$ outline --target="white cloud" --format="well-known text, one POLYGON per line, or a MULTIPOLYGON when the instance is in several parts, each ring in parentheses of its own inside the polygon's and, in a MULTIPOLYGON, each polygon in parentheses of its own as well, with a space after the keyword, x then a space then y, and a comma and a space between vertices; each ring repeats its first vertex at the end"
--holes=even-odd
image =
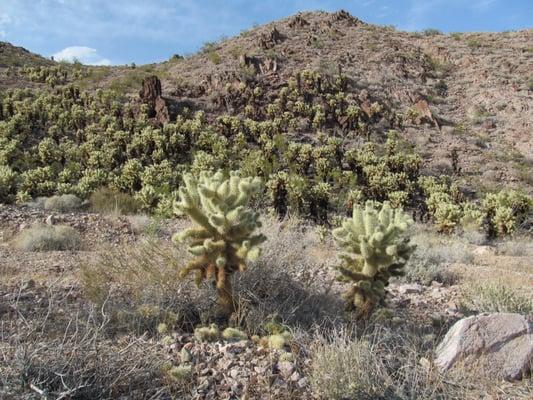
POLYGON ((1 13, 0 16, 0 25, 6 25, 11 23, 12 21, 10 16, 6 13, 1 13))
POLYGON ((91 65, 110 65, 112 61, 99 55, 96 49, 88 47, 82 46, 72 46, 64 49, 52 55, 56 61, 67 61, 72 62, 75 60, 77 60, 84 64, 91 65))

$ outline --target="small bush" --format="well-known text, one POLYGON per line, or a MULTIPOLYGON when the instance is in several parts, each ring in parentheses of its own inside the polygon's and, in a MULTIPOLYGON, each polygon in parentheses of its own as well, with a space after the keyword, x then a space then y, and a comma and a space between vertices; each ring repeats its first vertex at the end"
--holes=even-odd
POLYGON ((140 215, 130 215, 126 217, 131 229, 135 234, 139 235, 143 234, 150 235, 157 235, 160 230, 160 226, 159 221, 146 215, 142 214, 140 215))
POLYGON ((524 294, 517 288, 513 288, 500 282, 494 282, 488 283, 485 282, 481 283, 471 283, 463 288, 461 306, 466 313, 500 312, 519 313, 527 315, 533 312, 533 298, 524 294))
POLYGON ((16 248, 27 251, 51 251, 78 250, 81 246, 81 238, 78 232, 73 228, 63 225, 50 226, 41 224, 37 224, 22 231, 15 237, 14 242, 16 248))
POLYGON ((91 194, 90 201, 91 207, 93 211, 104 214, 117 214, 121 215, 128 214, 134 214, 138 211, 139 207, 137 200, 129 194, 123 193, 107 188, 102 188, 91 194))
POLYGON ((521 238, 514 238, 510 240, 502 242, 497 246, 497 253, 502 255, 516 257, 522 257, 533 256, 533 243, 530 238, 525 237, 521 238))
POLYGON ((478 39, 472 38, 467 41, 468 48, 469 47, 472 49, 477 49, 481 47, 481 43, 478 39))
POLYGON ((43 208, 46 210, 50 210, 63 211, 61 212, 76 210, 82 208, 82 200, 76 196, 71 194, 66 194, 62 195, 58 195, 43 199, 43 208))
POLYGON ((217 65, 221 63, 221 58, 219 54, 215 51, 209 51, 207 54, 208 59, 214 64, 217 65))
POLYGON ((424 30, 423 29, 422 34, 425 36, 431 36, 442 35, 442 33, 440 30, 432 28, 429 28, 424 30))
POLYGON ((448 285, 454 284, 457 280, 457 276, 448 269, 449 264, 458 263, 471 263, 474 259, 467 246, 455 237, 447 238, 444 239, 429 232, 425 232, 414 236, 413 241, 417 246, 415 251, 409 260, 405 267, 405 279, 411 282, 416 282, 425 285, 429 285, 432 281, 436 281, 448 285))
POLYGON ((329 343, 320 343, 314 351, 314 356, 311 368, 311 384, 315 392, 323 398, 335 399, 363 398, 360 396, 380 397, 383 393, 384 388, 382 379, 386 376, 386 371, 381 359, 376 356, 372 343, 366 340, 358 340, 352 341, 346 337, 336 337, 329 343))

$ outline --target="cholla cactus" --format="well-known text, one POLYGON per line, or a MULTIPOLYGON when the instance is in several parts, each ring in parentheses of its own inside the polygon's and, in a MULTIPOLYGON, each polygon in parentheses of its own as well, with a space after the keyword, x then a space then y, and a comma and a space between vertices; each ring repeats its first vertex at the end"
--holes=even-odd
POLYGON ((383 298, 385 294, 384 290, 391 276, 397 276, 403 273, 402 269, 414 248, 409 242, 409 238, 404 235, 407 229, 412 222, 403 211, 392 209, 387 201, 379 209, 375 208, 374 203, 369 200, 364 208, 358 205, 354 206, 352 218, 345 219, 341 227, 333 230, 333 237, 343 251, 340 255, 341 265, 336 268, 341 273, 339 280, 352 283, 345 295, 349 309, 356 309, 360 317, 366 317, 383 298))
POLYGON ((246 270, 246 261, 259 255, 258 245, 266 239, 263 234, 254 234, 255 230, 261 226, 258 213, 246 207, 252 195, 261 189, 261 180, 257 178, 242 178, 234 171, 228 178, 223 172, 219 171, 212 175, 206 172, 202 173, 198 180, 190 174, 184 175, 185 186, 179 190, 180 201, 175 203, 175 210, 188 215, 198 226, 184 231, 175 235, 173 240, 181 242, 185 241, 189 243, 189 250, 195 257, 181 272, 182 278, 192 272, 196 273, 196 283, 200 284, 204 279, 212 279, 216 284, 221 305, 228 316, 234 311, 234 305, 230 277, 233 272, 246 270))
POLYGON ((288 174, 282 171, 277 173, 269 180, 268 185, 269 195, 270 195, 272 204, 276 212, 281 219, 286 215, 288 206, 288 192, 287 188, 288 182, 288 174))
POLYGON ((527 218, 533 206, 533 201, 531 197, 521 192, 513 190, 504 190, 498 193, 493 193, 487 194, 482 204, 482 208, 486 215, 488 226, 488 230, 489 236, 512 234, 519 224, 523 223, 527 218))
POLYGON ((10 167, 6 166, 0 165, 0 203, 8 203, 12 201, 14 196, 17 175, 10 167))

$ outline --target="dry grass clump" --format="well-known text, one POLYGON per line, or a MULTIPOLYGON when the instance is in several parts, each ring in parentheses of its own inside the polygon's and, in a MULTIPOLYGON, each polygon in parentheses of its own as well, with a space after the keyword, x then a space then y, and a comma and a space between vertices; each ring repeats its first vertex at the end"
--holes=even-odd
POLYGON ((497 252, 499 255, 503 255, 515 257, 524 257, 533 256, 533 241, 531 237, 516 237, 502 242, 497 245, 497 252))
POLYGON ((454 284, 457 280, 457 275, 449 270, 449 265, 456 263, 467 264, 474 262, 474 257, 467 244, 458 237, 442 237, 430 232, 424 232, 414 235, 412 241, 417 246, 415 251, 409 260, 405 268, 406 278, 409 281, 429 285, 433 280, 445 284, 454 284))
POLYGON ((325 326, 338 323, 343 317, 344 304, 340 296, 332 291, 333 276, 329 263, 336 262, 335 258, 321 245, 312 228, 291 217, 281 222, 274 218, 263 218, 263 226, 261 230, 267 237, 267 241, 263 243, 261 257, 250 266, 249 270, 240 275, 235 281, 235 293, 237 300, 237 319, 242 328, 252 335, 261 332, 264 323, 274 318, 291 327, 309 329, 317 325, 325 326))
POLYGON ((158 229, 156 221, 149 216, 142 214, 137 215, 128 215, 126 218, 129 224, 132 231, 137 235, 149 233, 156 233, 158 229))
POLYGON ((95 212, 103 214, 126 215, 136 214, 140 207, 136 199, 132 196, 126 193, 119 192, 108 188, 101 188, 93 193, 90 197, 90 201, 91 209, 95 212))
POLYGON ((73 211, 81 209, 83 206, 82 200, 75 195, 71 194, 64 194, 62 195, 57 195, 49 197, 38 197, 33 201, 29 203, 29 206, 34 207, 41 208, 47 210, 63 212, 73 211))
POLYGON ((72 251, 81 249, 82 240, 80 235, 74 228, 64 225, 54 225, 36 224, 20 232, 14 239, 14 246, 19 249, 26 251, 63 251, 68 250, 72 251))
POLYGON ((142 333, 146 331, 155 332, 158 324, 165 323, 172 329, 190 331, 198 324, 204 322, 200 317, 213 307, 214 298, 206 287, 197 289, 191 281, 183 281, 178 278, 179 269, 189 257, 185 249, 154 239, 147 239, 137 244, 103 249, 96 260, 82 266, 80 280, 86 297, 100 307, 104 307, 112 319, 110 326, 117 330, 132 331, 142 333))
POLYGON ((65 195, 54 196, 44 199, 44 210, 53 210, 62 211, 62 212, 80 209, 82 206, 82 200, 76 196, 71 194, 63 194, 65 195))
POLYGON ((527 315, 533 313, 533 298, 530 294, 525 293, 519 288, 509 286, 501 282, 488 282, 478 283, 472 282, 462 286, 462 295, 461 306, 466 313, 501 312, 518 313, 527 315))
POLYGON ((424 367, 420 361, 427 357, 431 357, 432 341, 425 345, 419 332, 411 331, 407 329, 397 330, 376 325, 360 335, 346 330, 337 331, 316 337, 311 349, 310 382, 314 392, 324 399, 428 399, 461 398, 460 386, 444 384, 443 377, 426 361, 424 367))
POLYGON ((129 398, 142 399, 159 399, 184 398, 187 388, 169 381, 164 369, 166 358, 160 347, 142 337, 130 336, 112 337, 107 334, 107 319, 104 313, 96 315, 89 306, 87 312, 68 302, 62 289, 50 288, 46 297, 47 307, 37 307, 28 300, 13 298, 11 306, 18 309, 18 313, 9 313, 3 316, 0 346, 0 398, 4 399, 75 399, 79 400, 129 398), (69 314, 64 313, 68 304, 69 314))

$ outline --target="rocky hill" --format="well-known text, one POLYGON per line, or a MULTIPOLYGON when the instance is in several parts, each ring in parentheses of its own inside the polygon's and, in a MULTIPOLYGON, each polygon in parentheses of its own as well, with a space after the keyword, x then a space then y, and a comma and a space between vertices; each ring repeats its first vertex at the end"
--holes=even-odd
MULTIPOLYGON (((150 115, 161 124, 175 121, 177 116, 202 110, 210 124, 219 116, 251 117, 255 122, 271 120, 285 112, 290 112, 292 126, 281 129, 291 140, 314 143, 321 131, 330 137, 341 137, 348 146, 360 144, 363 137, 383 143, 386 131, 394 130, 414 146, 423 159, 422 174, 454 176, 457 183, 467 192, 483 193, 507 186, 533 191, 533 135, 531 102, 533 90, 533 30, 496 33, 460 33, 445 35, 435 31, 409 33, 365 23, 343 11, 334 13, 318 12, 300 14, 243 32, 236 37, 216 43, 206 43, 199 53, 185 57, 175 55, 166 62, 142 66, 94 67, 56 65, 54 74, 28 70, 28 66, 54 64, 49 61, 7 44, 1 45, 6 57, 0 57, 0 63, 7 65, 23 65, 27 68, 0 70, 0 86, 5 89, 17 87, 46 88, 52 79, 52 86, 72 83, 85 90, 108 88, 135 103, 144 78, 155 75, 160 79, 163 103, 163 116, 150 115), (294 111, 295 98, 287 100, 287 91, 297 84, 299 90, 307 84, 306 110, 294 111), (352 105, 360 112, 359 122, 350 121, 345 112, 352 105), (324 121, 313 124, 317 109, 324 114, 324 121)), ((149 101, 155 108, 155 98, 149 101)))
POLYGON ((41 56, 33 53, 22 47, 18 47, 6 42, 0 42, 0 68, 29 66, 48 66, 53 64, 52 61, 41 56))
MULTIPOLYGON (((228 83, 236 87, 243 81, 252 82, 251 87, 263 87, 266 99, 275 99, 279 91, 294 74, 305 69, 316 70, 327 76, 334 76, 341 72, 349 79, 348 93, 371 103, 377 100, 390 110, 412 116, 400 129, 401 133, 418 147, 431 171, 448 173, 452 171, 450 152, 457 147, 463 175, 469 184, 488 189, 502 183, 530 188, 533 183, 530 172, 533 165, 533 112, 531 105, 533 86, 533 30, 496 33, 461 33, 446 35, 437 32, 409 33, 365 23, 344 12, 330 13, 317 12, 300 14, 243 32, 237 37, 215 43, 207 43, 199 53, 185 58, 175 56, 168 62, 135 68, 92 68, 89 77, 82 82, 87 88, 108 87, 137 94, 143 77, 155 72, 162 82, 163 94, 177 104, 203 110, 212 116, 224 114, 243 114, 244 105, 229 99, 226 91, 228 83)), ((0 46, 0 65, 51 65, 50 61, 8 44, 0 46)), ((20 86, 20 81, 0 79, 1 86, 20 86)), ((390 128, 384 125, 375 127, 379 132, 390 128)))
POLYGON ((414 110, 421 114, 415 123, 405 125, 401 132, 421 149, 430 168, 451 172, 449 154, 454 147, 458 148, 463 173, 478 184, 514 183, 518 186, 532 184, 530 174, 533 163, 533 111, 532 106, 533 30, 501 33, 468 33, 452 35, 409 33, 365 23, 344 13, 304 13, 242 33, 239 37, 206 47, 203 53, 181 61, 157 67, 169 75, 162 81, 167 93, 202 106, 223 89, 227 82, 241 81, 243 72, 242 62, 253 65, 258 80, 272 90, 284 85, 295 72, 307 68, 335 75, 339 69, 352 80, 350 91, 356 95, 383 102, 393 110, 404 113, 414 110), (187 83, 200 82, 199 87, 205 89, 206 96, 186 96, 176 86, 176 81, 187 83))

